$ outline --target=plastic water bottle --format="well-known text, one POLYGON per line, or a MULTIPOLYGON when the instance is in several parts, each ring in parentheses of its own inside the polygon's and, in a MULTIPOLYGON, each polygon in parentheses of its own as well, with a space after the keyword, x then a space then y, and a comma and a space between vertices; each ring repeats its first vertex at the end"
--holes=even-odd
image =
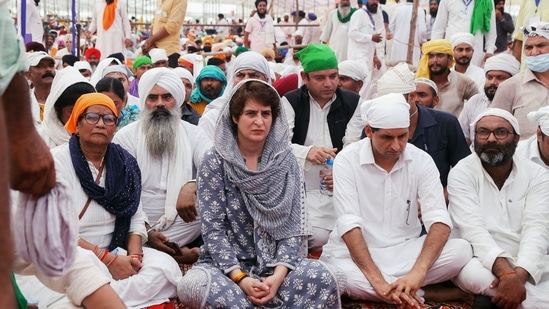
POLYGON ((324 177, 332 175, 333 163, 333 157, 332 159, 331 157, 326 160, 325 165, 320 171, 319 173, 320 183, 320 193, 324 195, 331 196, 333 195, 333 192, 329 190, 327 186, 324 181, 324 177))

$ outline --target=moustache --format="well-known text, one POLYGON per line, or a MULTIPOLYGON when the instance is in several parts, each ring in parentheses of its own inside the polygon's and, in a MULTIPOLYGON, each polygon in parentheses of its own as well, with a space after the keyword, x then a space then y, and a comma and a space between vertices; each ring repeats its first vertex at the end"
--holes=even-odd
POLYGON ((164 107, 157 107, 150 113, 152 114, 152 118, 155 118, 167 116, 171 116, 171 111, 168 109, 164 107))
POLYGON ((54 78, 54 75, 52 73, 48 72, 44 74, 43 74, 41 78, 47 78, 49 77, 54 78))

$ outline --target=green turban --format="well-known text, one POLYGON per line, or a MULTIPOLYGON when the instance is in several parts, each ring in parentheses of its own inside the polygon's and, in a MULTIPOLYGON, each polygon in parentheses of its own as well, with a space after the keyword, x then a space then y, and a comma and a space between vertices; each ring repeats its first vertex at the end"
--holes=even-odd
POLYGON ((302 66, 305 73, 313 72, 330 69, 338 69, 338 62, 336 56, 334 52, 328 45, 324 44, 309 44, 308 46, 297 53, 297 56, 300 61, 302 66))
POLYGON ((147 64, 153 65, 151 64, 153 64, 151 58, 150 58, 146 56, 143 56, 139 57, 134 61, 133 66, 132 68, 135 70, 141 66, 147 64))

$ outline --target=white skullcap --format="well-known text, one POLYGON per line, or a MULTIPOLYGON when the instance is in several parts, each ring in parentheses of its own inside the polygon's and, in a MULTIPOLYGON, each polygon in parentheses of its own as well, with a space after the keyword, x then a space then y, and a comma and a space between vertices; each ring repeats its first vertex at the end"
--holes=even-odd
POLYGON ((450 41, 452 45, 452 48, 454 48, 458 45, 464 43, 468 44, 472 47, 474 47, 476 42, 476 38, 471 33, 465 32, 458 32, 451 36, 450 41))
POLYGON ((368 101, 361 105, 361 116, 364 121, 373 128, 385 129, 408 128, 410 123, 410 115, 409 111, 410 107, 403 95, 395 93, 384 95, 368 101))
POLYGON ((103 71, 103 77, 104 77, 110 73, 114 73, 113 72, 124 74, 127 78, 131 76, 133 76, 132 75, 128 68, 124 65, 114 65, 106 67, 103 71))
POLYGON ((484 67, 484 72, 486 73, 493 70, 497 70, 504 71, 512 75, 512 76, 520 72, 520 63, 515 57, 510 54, 501 53, 491 57, 486 60, 484 67))
POLYGON ((270 69, 269 65, 264 56, 257 52, 253 51, 247 51, 240 54, 235 60, 233 66, 233 74, 235 74, 242 70, 249 69, 257 71, 263 75, 269 80, 271 75, 270 73, 270 69))
POLYGON ((470 131, 475 133, 476 129, 476 124, 483 118, 489 116, 495 116, 503 118, 509 122, 512 126, 517 135, 520 135, 519 126, 519 124, 517 118, 507 111, 499 108, 488 108, 478 115, 471 124, 470 127, 470 131))
POLYGON ((165 49, 158 48, 154 48, 149 51, 149 55, 153 64, 159 61, 166 60, 164 61, 168 61, 168 58, 165 49))
POLYGON ((91 72, 92 70, 90 64, 86 61, 76 61, 73 66, 75 68, 80 71, 81 70, 89 70, 91 72))
POLYGON ((438 88, 435 82, 427 78, 418 78, 414 80, 417 85, 418 83, 425 84, 429 86, 434 90, 436 95, 439 93, 438 88))
POLYGON ((521 29, 526 37, 537 36, 541 36, 547 38, 545 39, 549 39, 549 23, 540 21, 529 25, 521 28, 521 29))
POLYGON ((356 81, 364 81, 369 78, 368 70, 359 62, 352 60, 346 60, 338 63, 339 75, 345 76, 349 77, 356 81))
POLYGON ((549 135, 549 106, 545 106, 535 111, 528 113, 527 117, 530 121, 534 122, 538 122, 539 126, 544 135, 549 135))
POLYGON ((377 84, 378 95, 381 96, 391 93, 406 94, 410 93, 416 90, 415 81, 415 74, 410 71, 408 64, 402 62, 389 69, 378 79, 377 84))
POLYGON ((293 35, 294 37, 297 36, 303 36, 304 34, 302 30, 300 29, 298 30, 296 30, 293 35))
POLYGON ((157 85, 170 92, 175 99, 178 107, 180 108, 185 99, 185 92, 180 77, 171 69, 162 67, 160 68, 154 68, 146 71, 139 80, 138 89, 140 105, 139 107, 141 111, 146 107, 145 102, 147 97, 154 86, 157 85))
POLYGON ((183 78, 189 80, 193 85, 195 84, 195 80, 194 77, 190 71, 186 69, 181 67, 178 67, 173 69, 173 71, 180 77, 178 78, 183 78))

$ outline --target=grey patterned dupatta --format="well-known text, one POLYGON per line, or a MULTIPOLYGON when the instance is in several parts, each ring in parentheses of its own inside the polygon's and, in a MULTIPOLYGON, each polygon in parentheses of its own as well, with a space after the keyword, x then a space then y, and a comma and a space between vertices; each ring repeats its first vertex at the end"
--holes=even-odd
MULTIPOLYGON (((223 168, 230 182, 234 183, 239 189, 247 209, 256 223, 274 238, 278 240, 294 236, 310 235, 305 204, 305 195, 303 177, 297 161, 290 148, 289 131, 285 113, 281 104, 279 116, 272 125, 266 141, 257 172, 248 169, 238 147, 237 138, 231 127, 232 121, 229 109, 230 104, 230 98, 218 119, 214 141, 215 149, 223 159, 223 168)), ((246 80, 241 82, 233 88, 229 96, 231 98, 238 89, 248 82, 255 81, 263 83, 274 89, 271 85, 259 80, 246 80)))

